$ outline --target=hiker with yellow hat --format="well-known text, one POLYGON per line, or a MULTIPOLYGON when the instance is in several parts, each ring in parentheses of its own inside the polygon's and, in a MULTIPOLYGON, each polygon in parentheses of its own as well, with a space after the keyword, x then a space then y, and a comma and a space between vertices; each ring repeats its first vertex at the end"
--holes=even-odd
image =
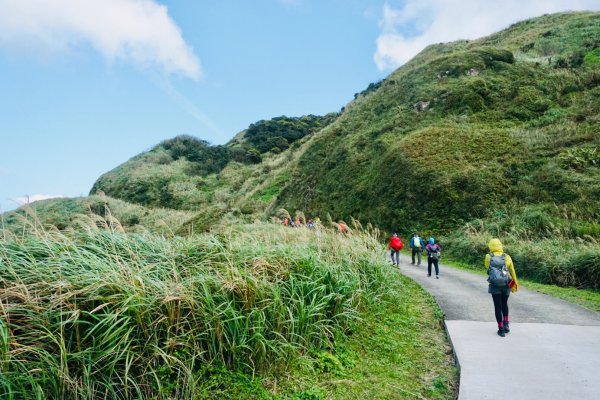
POLYGON ((503 246, 499 239, 490 239, 489 246, 490 253, 486 255, 484 263, 488 273, 488 282, 489 284, 488 291, 492 296, 494 304, 495 315, 498 325, 498 335, 504 337, 506 333, 510 333, 509 324, 509 311, 507 302, 511 292, 513 293, 518 290, 518 282, 513 262, 510 256, 503 252, 503 246))

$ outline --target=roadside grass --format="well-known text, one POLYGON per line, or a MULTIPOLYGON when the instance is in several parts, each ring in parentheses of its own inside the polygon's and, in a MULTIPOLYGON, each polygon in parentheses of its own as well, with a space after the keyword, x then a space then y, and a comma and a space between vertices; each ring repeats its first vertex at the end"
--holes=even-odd
POLYGON ((233 371, 219 370, 200 390, 204 399, 237 399, 248 398, 266 400, 424 399, 456 399, 459 375, 452 356, 452 349, 442 328, 443 314, 431 296, 412 280, 400 274, 387 264, 381 264, 387 278, 387 292, 375 303, 370 305, 363 310, 349 332, 336 336, 335 347, 311 352, 304 356, 291 361, 289 370, 282 376, 257 375, 253 377, 233 371))
MULTIPOLYGON (((582 289, 571 287, 561 287, 556 285, 539 283, 527 278, 523 278, 519 276, 519 269, 517 264, 516 269, 519 282, 521 288, 525 288, 552 296, 576 304, 593 311, 600 313, 600 289, 582 289)), ((452 258, 444 257, 443 263, 454 267, 472 272, 485 277, 486 273, 483 263, 483 257, 480 265, 469 264, 452 258)))
POLYGON ((388 290, 380 303, 375 307, 370 307, 363 315, 363 320, 358 323, 356 333, 342 340, 338 347, 341 367, 336 367, 319 378, 320 384, 327 389, 327 399, 346 399, 351 398, 374 399, 448 399, 455 398, 458 385, 458 372, 452 359, 452 349, 448 342, 442 327, 443 314, 432 297, 413 281, 403 276, 394 269, 388 281, 388 290))

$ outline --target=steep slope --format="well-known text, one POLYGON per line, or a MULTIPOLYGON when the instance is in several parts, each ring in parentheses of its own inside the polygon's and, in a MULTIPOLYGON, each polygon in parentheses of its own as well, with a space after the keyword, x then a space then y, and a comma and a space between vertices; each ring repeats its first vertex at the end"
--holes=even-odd
POLYGON ((600 113, 600 13, 566 13, 546 16, 518 23, 499 33, 473 42, 464 41, 430 46, 408 63, 356 99, 335 122, 311 139, 290 175, 291 179, 274 207, 282 206, 322 215, 327 212, 342 218, 350 216, 375 223, 382 227, 407 233, 415 229, 437 236, 443 234, 448 253, 477 265, 490 237, 502 236, 524 274, 541 281, 581 287, 600 287, 600 113))
POLYGON ((388 229, 428 227, 449 228, 477 217, 485 217, 502 206, 554 203, 571 211, 580 210, 582 219, 597 218, 600 189, 597 165, 599 95, 600 13, 576 13, 551 15, 519 23, 500 33, 472 42, 463 41, 431 46, 387 78, 373 91, 357 98, 336 121, 311 141, 278 203, 289 207, 374 221, 388 229))

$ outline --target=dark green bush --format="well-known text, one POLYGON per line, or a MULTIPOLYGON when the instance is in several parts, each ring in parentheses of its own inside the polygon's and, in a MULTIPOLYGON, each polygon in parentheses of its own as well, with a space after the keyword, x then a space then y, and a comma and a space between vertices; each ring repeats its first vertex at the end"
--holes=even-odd
POLYGON ((274 148, 278 148, 283 151, 288 148, 290 144, 328 125, 335 120, 338 114, 332 113, 325 116, 319 116, 311 115, 295 118, 283 116, 274 118, 270 120, 262 120, 250 125, 246 131, 245 137, 261 154, 270 151, 274 148))
POLYGON ((486 47, 475 51, 483 60, 486 66, 490 66, 494 65, 494 62, 498 61, 510 64, 514 63, 515 60, 512 52, 508 50, 490 47, 486 47))

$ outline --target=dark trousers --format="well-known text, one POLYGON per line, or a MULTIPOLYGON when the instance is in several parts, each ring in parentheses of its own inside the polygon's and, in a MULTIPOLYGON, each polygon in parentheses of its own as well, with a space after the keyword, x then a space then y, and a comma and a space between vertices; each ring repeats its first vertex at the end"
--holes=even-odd
POLYGON ((420 248, 412 248, 412 264, 415 264, 415 255, 416 253, 418 260, 418 264, 416 265, 420 265, 421 263, 421 257, 422 249, 420 248))
POLYGON ((508 316, 509 312, 507 302, 510 294, 500 293, 497 294, 492 294, 494 304, 495 316, 498 323, 503 322, 503 316, 508 316))
POLYGON ((432 262, 435 268, 436 275, 439 275, 439 261, 440 260, 429 257, 428 258, 428 273, 429 277, 431 274, 432 266, 432 262))
POLYGON ((397 250, 391 249, 391 253, 390 253, 393 265, 394 264, 399 265, 399 250, 397 250), (394 258, 395 255, 395 260, 394 258))

